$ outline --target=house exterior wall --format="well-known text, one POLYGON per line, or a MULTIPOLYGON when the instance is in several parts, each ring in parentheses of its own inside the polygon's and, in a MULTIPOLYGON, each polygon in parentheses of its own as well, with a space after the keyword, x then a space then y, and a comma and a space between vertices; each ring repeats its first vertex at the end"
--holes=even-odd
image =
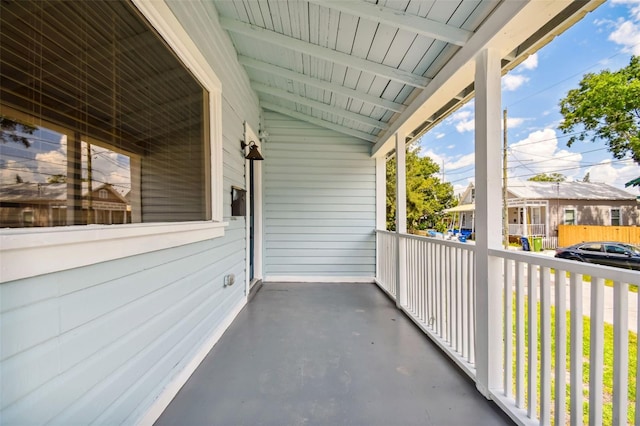
POLYGON ((621 226, 636 226, 640 225, 640 210, 635 200, 618 200, 604 201, 599 204, 593 201, 583 200, 561 200, 549 200, 549 209, 550 235, 557 235, 557 224, 564 224, 564 212, 568 209, 574 209, 576 213, 576 224, 583 225, 602 225, 607 226, 611 224, 610 210, 618 208, 621 210, 621 226))
MULTIPOLYGON (((224 330, 246 301, 243 284, 245 276, 245 218, 230 218, 231 185, 244 186, 244 161, 239 144, 243 136, 243 124, 245 120, 255 128, 259 128, 259 109, 256 95, 251 91, 246 73, 237 62, 234 49, 226 33, 219 26, 214 5, 210 2, 183 2, 175 0, 168 4, 222 82, 222 127, 224 147, 224 220, 229 223, 223 237, 162 250, 149 247, 149 253, 2 283, 0 289, 1 423, 6 424, 88 424, 94 422, 106 424, 132 424, 142 419, 153 420, 153 405, 164 398, 180 377, 224 330), (223 276, 233 273, 236 277, 236 286, 223 287, 223 276)), ((39 261, 37 257, 30 257, 25 266, 39 261)), ((45 256, 56 257, 56 252, 45 252, 45 256)))
POLYGON ((266 145, 264 166, 265 210, 265 280, 303 280, 307 279, 370 280, 375 276, 375 215, 376 201, 375 180, 376 176, 375 161, 369 154, 371 146, 368 142, 295 120, 276 113, 266 112, 264 121, 269 137, 266 145))

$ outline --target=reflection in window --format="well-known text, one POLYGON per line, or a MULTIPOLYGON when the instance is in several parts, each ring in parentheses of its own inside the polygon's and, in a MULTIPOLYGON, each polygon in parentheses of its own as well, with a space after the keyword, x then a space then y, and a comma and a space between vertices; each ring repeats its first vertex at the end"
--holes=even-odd
POLYGON ((94 2, 74 2, 52 0, 45 2, 3 2, 0 18, 0 173, 0 227, 26 227, 204 220, 211 218, 207 204, 208 160, 206 121, 208 94, 131 4, 126 1, 94 2))
POLYGON ((69 224, 122 224, 131 222, 130 204, 127 198, 131 190, 130 158, 125 155, 116 153, 106 148, 80 141, 80 164, 68 166, 68 135, 43 127, 34 128, 30 133, 4 131, 4 137, 24 138, 29 142, 16 144, 4 143, 0 145, 0 169, 3 173, 0 188, 0 224, 4 227, 30 227, 63 226, 69 224), (79 199, 67 196, 74 190, 67 187, 72 183, 67 175, 70 169, 80 171, 80 186, 79 199), (74 211, 77 204, 79 212, 77 216, 74 211))

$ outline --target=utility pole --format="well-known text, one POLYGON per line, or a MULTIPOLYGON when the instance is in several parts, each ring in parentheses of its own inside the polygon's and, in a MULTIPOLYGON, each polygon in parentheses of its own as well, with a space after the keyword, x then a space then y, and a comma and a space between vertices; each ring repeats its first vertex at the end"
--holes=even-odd
POLYGON ((504 109, 503 112, 503 234, 504 242, 503 240, 505 251, 509 246, 509 230, 508 211, 508 207, 507 174, 507 157, 508 159, 507 150, 507 109, 504 109))

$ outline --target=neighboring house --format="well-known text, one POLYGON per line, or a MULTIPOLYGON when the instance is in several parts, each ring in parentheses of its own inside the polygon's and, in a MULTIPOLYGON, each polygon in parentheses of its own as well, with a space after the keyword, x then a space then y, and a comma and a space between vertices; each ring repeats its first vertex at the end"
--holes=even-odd
MULTIPOLYGON (((68 200, 66 183, 14 183, 16 184, 0 185, 0 228, 46 227, 53 226, 63 226, 67 224, 67 218, 68 200)), ((82 208, 81 219, 78 224, 122 224, 130 222, 128 215, 128 201, 109 184, 103 184, 89 192, 87 182, 82 182, 82 208)))
MULTIPOLYGON (((517 236, 542 236, 546 237, 557 236, 558 225, 579 225, 630 226, 640 226, 640 209, 635 195, 604 183, 576 182, 556 182, 510 181, 508 185, 508 210, 509 234, 517 236)), ((445 211, 454 215, 453 225, 462 229, 473 230, 475 203, 475 186, 470 184, 461 195, 459 205, 445 211)))
POLYGON ((616 226, 640 226, 640 211, 635 195, 623 190, 604 183, 578 182, 552 182, 514 181, 508 183, 509 205, 509 216, 510 234, 517 235, 557 236, 558 225, 593 225, 616 226))
MULTIPOLYGON (((500 78, 602 2, 598 1, 475 1, 335 2, 131 0, 89 1, 2 1, 0 17, 0 115, 3 123, 0 147, 0 178, 65 174, 68 191, 62 200, 62 188, 34 184, 4 195, 1 203, 14 204, 6 222, 24 227, 0 230, 1 418, 3 424, 153 424, 249 300, 261 281, 376 283, 380 272, 380 241, 385 221, 385 160, 395 150, 401 180, 405 146, 476 94, 476 175, 479 182, 495 181, 499 173, 492 165, 500 158, 500 78), (126 225, 86 225, 89 202, 79 185, 92 160, 111 165, 104 178, 115 173, 130 176, 130 191, 123 200, 106 186, 91 191, 92 207, 100 209, 95 221, 126 225), (246 216, 232 216, 232 187, 247 190, 246 216), (246 144, 259 149, 266 161, 248 161, 246 144), (37 215, 25 217, 26 198, 37 215), (122 218, 128 199, 131 217, 122 218)), ((478 300, 467 333, 472 333, 473 360, 461 363, 486 398, 498 399, 495 362, 501 326, 488 305, 500 298, 487 297, 489 285, 503 280, 490 275, 488 250, 501 248, 485 237, 477 239, 478 254, 468 268, 478 300)), ((310 423, 340 422, 339 410, 311 407, 324 420, 309 419, 310 423)), ((481 232, 499 232, 499 222, 479 213, 481 232)), ((500 406, 516 417, 525 412, 504 397, 500 406)), ((486 193, 475 200, 479 212, 490 198, 486 193)), ((260 423, 259 415, 248 409, 248 423, 260 423)), ((380 401, 361 401, 360 406, 381 405, 383 393, 380 401)), ((305 422, 308 414, 300 412, 295 421, 305 422)), ((407 205, 401 191, 397 206, 407 205)), ((398 233, 406 228, 399 217, 398 233)), ((280 388, 269 396, 280 399, 280 388)), ((266 377, 279 375, 266 368, 266 377)), ((366 366, 374 375, 378 365, 366 366)), ((499 197, 496 186, 487 189, 499 197)))

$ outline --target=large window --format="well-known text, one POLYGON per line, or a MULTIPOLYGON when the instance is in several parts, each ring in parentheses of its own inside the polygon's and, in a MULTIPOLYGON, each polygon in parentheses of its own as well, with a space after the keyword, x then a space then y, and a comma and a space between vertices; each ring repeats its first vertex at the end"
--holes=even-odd
POLYGON ((15 1, 3 2, 0 19, 0 227, 36 227, 65 225, 196 221, 211 219, 208 135, 209 123, 209 94, 133 6, 128 1, 105 1, 101 2, 48 0, 40 2, 15 1))

